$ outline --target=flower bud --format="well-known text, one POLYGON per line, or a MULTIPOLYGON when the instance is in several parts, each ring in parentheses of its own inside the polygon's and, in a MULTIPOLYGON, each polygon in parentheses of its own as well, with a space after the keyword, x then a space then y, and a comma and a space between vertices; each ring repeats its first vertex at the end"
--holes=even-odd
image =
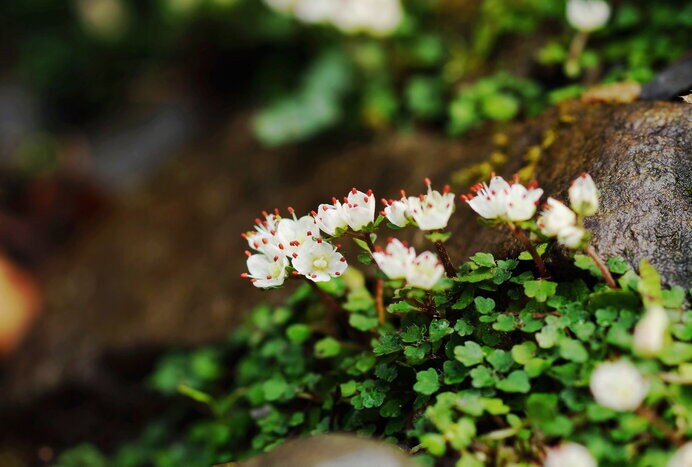
POLYGON ((669 320, 666 311, 660 306, 656 305, 648 309, 645 314, 635 326, 633 338, 633 348, 638 354, 646 356, 654 356, 661 352, 665 345, 669 320))
POLYGON ((590 379, 590 389, 597 403, 605 407, 618 411, 632 411, 638 408, 648 393, 649 385, 633 364, 625 359, 620 361, 602 363, 595 368, 590 379))
POLYGON ((583 173, 580 177, 573 181, 569 189, 569 196, 572 209, 577 213, 583 216, 591 216, 597 212, 599 205, 599 193, 592 179, 587 173, 583 173))
POLYGON ((572 442, 567 442, 548 450, 546 456, 543 467, 597 467, 597 462, 586 447, 580 444, 572 442))
POLYGON ((568 22, 576 29, 583 32, 591 32, 600 29, 606 25, 610 15, 610 7, 604 0, 568 0, 566 14, 568 22))

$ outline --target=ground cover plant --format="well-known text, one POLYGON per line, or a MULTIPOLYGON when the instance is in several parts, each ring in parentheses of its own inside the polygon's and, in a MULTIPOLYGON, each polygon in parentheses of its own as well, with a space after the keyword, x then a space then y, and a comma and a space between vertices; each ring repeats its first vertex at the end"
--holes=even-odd
POLYGON ((686 307, 689 292, 677 287, 663 290, 657 272, 644 260, 637 273, 620 258, 599 259, 582 220, 598 211, 598 189, 586 173, 571 184, 568 205, 549 197, 540 213, 537 206, 545 194, 535 183, 528 186, 496 176, 460 198, 491 228, 500 228, 517 237, 527 249, 518 258, 500 259, 480 251, 458 268, 443 246, 450 235, 445 229, 459 199, 447 189, 437 192, 428 179, 425 194, 382 201, 383 210, 376 215, 375 194, 354 189, 342 200, 321 205, 310 215, 298 217, 291 208, 287 217, 265 212, 245 238, 249 245, 246 277, 254 286, 267 289, 299 283, 288 300, 279 307, 258 306, 224 344, 170 355, 161 362, 150 382, 161 392, 188 396, 203 411, 193 420, 176 410, 148 428, 139 439, 107 458, 88 445, 64 453, 57 465, 192 466, 239 460, 270 450, 292 437, 339 431, 386 439, 406 450, 423 465, 688 466, 691 454, 692 408, 692 314, 686 307), (568 248, 579 273, 560 279, 542 259, 554 248, 568 248), (423 231, 432 251, 417 252, 395 236, 405 226, 423 231), (353 240, 360 250, 357 269, 340 251, 342 242, 353 240))

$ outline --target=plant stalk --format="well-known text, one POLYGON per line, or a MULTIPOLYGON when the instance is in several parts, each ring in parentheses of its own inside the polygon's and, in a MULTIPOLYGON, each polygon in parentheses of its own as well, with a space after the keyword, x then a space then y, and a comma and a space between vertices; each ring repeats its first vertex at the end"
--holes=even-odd
POLYGON ((386 318, 384 302, 384 279, 378 278, 375 285, 375 301, 378 319, 379 324, 383 324, 386 322, 386 318))
POLYGON ((445 270, 446 274, 450 279, 456 276, 456 270, 442 241, 439 240, 434 242, 435 247, 437 251, 439 259, 440 259, 445 270))
POLYGON ((530 254, 538 270, 541 277, 545 279, 549 277, 547 270, 543 261, 541 257, 533 244, 521 229, 517 227, 511 223, 507 223, 508 227, 510 231, 514 234, 523 245, 530 254))
POLYGON ((641 406, 636 412, 636 414, 646 419, 655 427, 662 432, 671 443, 679 447, 683 444, 683 440, 679 433, 675 432, 664 420, 662 420, 656 412, 647 407, 641 406))
POLYGON ((585 251, 589 257, 593 260, 601 272, 608 286, 613 289, 617 289, 617 285, 615 281, 607 267, 593 248, 590 244, 586 246, 585 251))

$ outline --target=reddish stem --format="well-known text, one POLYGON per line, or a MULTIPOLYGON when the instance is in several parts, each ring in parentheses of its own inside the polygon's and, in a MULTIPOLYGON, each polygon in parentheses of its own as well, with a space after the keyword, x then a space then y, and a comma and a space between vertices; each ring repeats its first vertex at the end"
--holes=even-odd
POLYGON ((546 268, 544 263, 540 255, 533 244, 521 229, 517 227, 511 223, 507 223, 508 227, 512 233, 516 236, 530 254, 540 274, 541 278, 550 278, 546 268))
POLYGON ((456 270, 442 241, 438 240, 439 241, 434 242, 435 247, 438 253, 438 256, 441 261, 446 273, 446 275, 450 278, 456 277, 456 270))
POLYGON ((683 440, 679 433, 675 432, 665 421, 661 419, 655 411, 647 407, 641 406, 636 412, 636 414, 646 419, 655 427, 662 432, 671 443, 679 447, 683 444, 683 440))
POLYGON ((386 322, 386 318, 384 302, 384 282, 382 278, 377 278, 375 286, 375 301, 378 319, 379 324, 383 324, 386 322))
POLYGON ((594 262, 597 266, 601 272, 608 286, 613 289, 617 289, 617 285, 615 281, 607 267, 596 252, 593 247, 589 244, 585 249, 585 251, 589 257, 591 257, 594 262))

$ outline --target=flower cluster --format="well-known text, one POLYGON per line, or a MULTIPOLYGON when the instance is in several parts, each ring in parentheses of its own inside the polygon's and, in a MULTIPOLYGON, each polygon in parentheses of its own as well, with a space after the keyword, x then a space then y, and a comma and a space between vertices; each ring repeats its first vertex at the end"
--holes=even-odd
POLYGON ((320 23, 327 23, 346 33, 354 33, 363 32, 375 35, 389 35, 398 27, 403 18, 403 11, 400 0, 265 0, 266 4, 275 11, 292 15, 302 22, 313 24, 320 23))
POLYGON ((569 194, 571 209, 552 197, 548 198, 537 224, 543 234, 549 237, 556 237, 561 244, 570 249, 578 249, 583 246, 588 236, 586 231, 581 224, 581 219, 585 216, 590 216, 597 212, 599 205, 599 193, 592 179, 589 174, 585 173, 573 181, 569 189, 569 194))
POLYGON ((432 189, 432 184, 429 178, 425 178, 428 193, 415 196, 406 197, 404 190, 400 200, 381 200, 385 206, 382 214, 392 224, 397 227, 404 227, 410 224, 414 224, 422 230, 429 231, 442 230, 446 227, 455 208, 455 195, 451 193, 449 185, 445 185, 442 193, 432 189))
POLYGON ((516 181, 509 183, 502 177, 493 175, 489 184, 480 183, 470 188, 473 194, 461 196, 463 200, 477 213, 485 219, 502 222, 519 222, 531 219, 535 213, 539 200, 543 193, 542 189, 538 188, 535 182, 526 187, 516 181))
POLYGON ((293 208, 288 209, 293 218, 281 218, 277 209, 273 214, 263 213, 264 220, 256 219, 255 230, 243 234, 254 254, 250 251, 246 251, 248 273, 243 273, 242 277, 249 278, 256 288, 271 288, 281 286, 289 274, 300 275, 314 282, 327 281, 342 274, 347 267, 346 259, 339 253, 336 248, 322 239, 315 219, 311 216, 296 217, 293 208))
POLYGON ((566 13, 567 19, 571 26, 580 31, 589 33, 599 29, 605 26, 610 16, 610 6, 604 0, 569 0, 567 4, 566 13))
POLYGON ((426 290, 431 289, 441 278, 444 273, 444 269, 436 255, 428 251, 416 256, 415 249, 396 239, 390 238, 386 249, 379 248, 373 253, 373 257, 378 266, 387 277, 393 280, 404 279, 411 286, 426 290))

